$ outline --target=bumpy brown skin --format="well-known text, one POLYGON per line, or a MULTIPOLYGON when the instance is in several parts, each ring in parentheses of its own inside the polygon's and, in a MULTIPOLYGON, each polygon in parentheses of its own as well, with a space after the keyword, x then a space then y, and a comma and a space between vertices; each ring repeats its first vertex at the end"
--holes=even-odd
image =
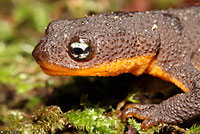
POLYGON ((142 127, 145 131, 149 127, 159 123, 178 124, 195 118, 200 116, 200 7, 187 7, 189 8, 141 12, 126 13, 122 12, 113 12, 96 15, 76 20, 57 20, 50 23, 46 31, 45 36, 36 47, 33 52, 33 56, 40 65, 45 73, 52 75, 64 75, 97 76, 115 76, 122 73, 132 73, 136 75, 147 73, 165 80, 170 81, 182 89, 185 93, 179 94, 168 99, 159 104, 149 104, 145 105, 137 104, 131 104, 127 106, 123 112, 122 119, 125 121, 126 117, 133 116, 144 120, 142 127), (89 44, 92 49, 92 55, 89 59, 80 61, 75 59, 70 56, 69 45, 79 39, 83 39, 89 44))

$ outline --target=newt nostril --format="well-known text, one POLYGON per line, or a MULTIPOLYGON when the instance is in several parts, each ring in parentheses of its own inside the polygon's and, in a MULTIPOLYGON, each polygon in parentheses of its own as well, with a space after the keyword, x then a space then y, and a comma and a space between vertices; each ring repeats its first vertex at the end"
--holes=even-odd
POLYGON ((40 60, 40 62, 44 60, 44 55, 42 54, 40 48, 41 50, 40 44, 38 44, 34 49, 32 53, 33 56, 36 61, 39 62, 40 60))
POLYGON ((34 58, 37 62, 41 62, 44 61, 45 56, 43 51, 44 47, 45 42, 46 44, 45 38, 42 38, 38 44, 37 44, 32 52, 32 54, 34 58))

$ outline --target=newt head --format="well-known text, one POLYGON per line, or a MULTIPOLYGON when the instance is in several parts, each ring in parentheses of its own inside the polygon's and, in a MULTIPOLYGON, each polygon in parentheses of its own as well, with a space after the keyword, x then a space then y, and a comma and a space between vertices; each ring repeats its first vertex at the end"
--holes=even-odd
MULTIPOLYGON (((142 74, 146 69, 151 60, 155 55, 157 49, 156 45, 158 44, 153 37, 155 35, 149 36, 148 35, 149 39, 143 38, 136 35, 135 30, 135 26, 134 22, 129 22, 133 16, 128 16, 122 12, 109 13, 96 15, 76 20, 60 20, 52 21, 48 26, 44 38, 40 40, 38 44, 35 48, 32 54, 39 65, 40 65, 44 72, 50 75, 60 75, 93 76, 115 76, 122 73, 132 73, 136 75, 142 74), (126 28, 128 24, 130 27, 126 28), (149 41, 150 43, 146 42, 149 41)), ((140 33, 141 36, 145 34, 140 33)))

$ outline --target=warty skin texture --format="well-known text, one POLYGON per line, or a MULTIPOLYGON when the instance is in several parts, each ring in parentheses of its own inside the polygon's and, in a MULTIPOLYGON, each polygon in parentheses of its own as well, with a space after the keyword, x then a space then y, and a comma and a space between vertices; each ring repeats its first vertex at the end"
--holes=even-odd
POLYGON ((188 7, 190 8, 164 10, 158 11, 136 12, 131 13, 117 12, 106 13, 97 15, 93 15, 85 18, 74 20, 57 20, 53 21, 49 24, 44 37, 36 47, 33 52, 33 56, 47 74, 54 75, 68 75, 91 76, 115 76, 122 73, 132 73, 138 76, 143 73, 147 73, 173 83, 182 89, 185 93, 179 94, 168 99, 157 105, 146 105, 134 104, 127 106, 123 112, 122 119, 125 120, 127 116, 134 116, 141 119, 145 119, 141 127, 145 130, 149 127, 159 123, 178 124, 195 118, 200 116, 200 7, 188 7), (89 44, 92 49, 91 57, 86 60, 79 61, 70 56, 69 45, 75 42, 80 42, 80 39, 89 44))

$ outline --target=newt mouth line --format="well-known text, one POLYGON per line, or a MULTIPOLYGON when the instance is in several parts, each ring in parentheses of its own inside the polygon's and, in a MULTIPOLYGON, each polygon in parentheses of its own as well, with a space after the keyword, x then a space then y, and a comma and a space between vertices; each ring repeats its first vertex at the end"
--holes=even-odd
POLYGON ((46 74, 52 75, 75 76, 116 76, 123 73, 131 73, 137 76, 138 76, 144 73, 148 66, 151 60, 154 55, 149 55, 151 56, 140 56, 131 58, 123 59, 118 59, 105 64, 100 64, 100 65, 87 68, 79 68, 71 69, 67 67, 62 66, 52 63, 50 63, 47 61, 38 62, 42 69, 46 74))
POLYGON ((98 68, 94 67, 89 68, 77 69, 72 69, 63 67, 56 64, 50 63, 46 61, 43 61, 38 63, 44 72, 49 75, 56 76, 101 76, 98 74, 104 74, 102 73, 107 71, 102 71, 101 69, 101 72, 98 68))
POLYGON ((183 90, 185 92, 191 91, 182 83, 182 82, 169 74, 167 72, 163 71, 161 67, 157 65, 156 64, 156 60, 151 60, 153 56, 152 57, 148 56, 150 57, 139 57, 132 59, 126 59, 120 60, 113 62, 108 63, 104 65, 100 65, 97 67, 83 68, 75 69, 71 69, 66 67, 60 66, 56 64, 47 62, 48 61, 38 62, 44 72, 49 75, 56 76, 99 76, 103 77, 110 76, 116 76, 123 73, 131 73, 137 76, 142 75, 140 74, 146 73, 156 77, 158 77, 166 81, 169 81, 173 83, 183 90))
POLYGON ((64 67, 54 64, 50 63, 49 63, 45 61, 46 62, 40 62, 38 63, 44 72, 49 75, 58 76, 70 76, 74 75, 71 73, 76 71, 74 70, 65 69, 64 67))

